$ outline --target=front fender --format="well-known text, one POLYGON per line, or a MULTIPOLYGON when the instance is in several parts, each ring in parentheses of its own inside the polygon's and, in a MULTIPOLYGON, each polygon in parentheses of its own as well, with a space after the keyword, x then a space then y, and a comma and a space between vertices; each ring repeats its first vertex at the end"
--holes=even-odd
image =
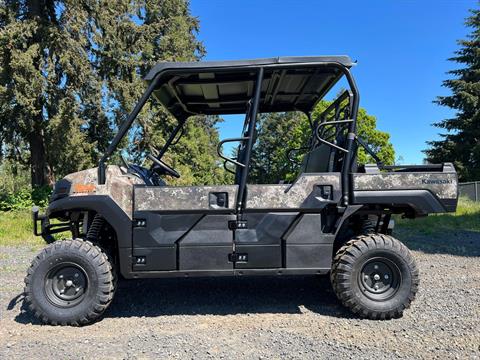
POLYGON ((130 218, 125 211, 120 208, 117 203, 108 196, 104 195, 84 195, 82 196, 70 196, 56 200, 50 203, 47 209, 46 214, 48 218, 56 218, 55 214, 63 212, 76 210, 81 211, 94 211, 102 215, 102 216, 116 232, 119 249, 124 248, 131 248, 131 236, 132 232, 131 225, 132 223, 130 218))

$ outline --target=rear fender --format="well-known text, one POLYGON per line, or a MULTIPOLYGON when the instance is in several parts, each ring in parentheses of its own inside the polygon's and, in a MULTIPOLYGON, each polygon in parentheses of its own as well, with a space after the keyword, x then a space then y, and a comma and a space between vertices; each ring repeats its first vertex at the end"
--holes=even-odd
POLYGON ((427 189, 419 189, 417 190, 380 190, 354 191, 353 196, 353 200, 355 204, 368 205, 382 205, 394 208, 410 208, 418 216, 424 216, 431 213, 441 213, 455 211, 457 199, 440 199, 427 189))

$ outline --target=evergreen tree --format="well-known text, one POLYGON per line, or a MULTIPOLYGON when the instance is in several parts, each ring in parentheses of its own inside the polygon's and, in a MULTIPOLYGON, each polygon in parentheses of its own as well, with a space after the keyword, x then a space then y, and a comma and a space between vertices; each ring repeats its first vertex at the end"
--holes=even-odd
MULTIPOLYGON (((196 61, 204 55, 203 45, 196 39, 198 20, 190 15, 188 1, 182 0, 19 0, 0 0, 0 139, 3 146, 2 153, 12 160, 31 168, 31 185, 40 186, 53 183, 54 179, 77 170, 94 166, 112 138, 114 129, 125 119, 146 88, 142 78, 154 64, 160 61, 196 61)), ((202 117, 197 120, 198 130, 189 126, 178 145, 187 145, 198 158, 180 151, 169 153, 170 160, 179 164, 201 164, 202 175, 195 169, 187 170, 183 180, 201 184, 206 181, 223 182, 223 175, 214 159, 218 133, 215 128, 218 118, 209 119, 202 117)), ((142 139, 139 144, 145 149, 147 144, 161 145, 175 121, 153 103, 149 103, 139 116, 139 124, 123 143, 139 157, 146 152, 137 150, 130 141, 142 139)))
POLYGON ((66 172, 74 168, 91 165, 91 159, 83 155, 91 151, 93 145, 84 130, 90 126, 85 120, 85 112, 87 107, 94 107, 92 123, 102 118, 103 113, 90 96, 85 96, 83 90, 86 84, 96 90, 100 89, 88 58, 88 39, 86 35, 89 31, 88 17, 82 6, 73 1, 58 2, 51 0, 3 0, 0 6, 0 131, 8 157, 30 166, 32 185, 41 186, 51 182, 56 173, 66 172))
POLYGON ((448 131, 440 135, 442 140, 427 142, 431 147, 425 151, 428 162, 437 163, 449 161, 454 163, 462 181, 479 180, 480 176, 480 10, 471 10, 471 16, 467 18, 466 25, 472 28, 472 31, 466 40, 457 41, 461 47, 450 60, 463 65, 460 69, 448 71, 454 78, 443 81, 443 85, 452 91, 452 95, 437 97, 436 103, 456 110, 455 117, 438 122, 433 125, 448 131))

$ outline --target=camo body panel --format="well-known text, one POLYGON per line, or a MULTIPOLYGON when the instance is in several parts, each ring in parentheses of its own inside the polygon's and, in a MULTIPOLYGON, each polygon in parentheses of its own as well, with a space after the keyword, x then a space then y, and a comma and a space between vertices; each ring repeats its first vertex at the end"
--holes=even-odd
POLYGON ((212 210, 209 201, 209 194, 217 192, 226 192, 228 195, 228 202, 226 207, 219 208, 222 210, 229 209, 233 210, 235 207, 235 203, 238 189, 238 185, 220 185, 216 186, 179 186, 157 187, 143 187, 135 188, 135 211, 169 211, 192 210, 212 210))
POLYGON ((143 184, 143 181, 139 178, 131 174, 129 174, 123 169, 118 166, 108 166, 106 170, 106 183, 103 185, 99 185, 97 179, 97 168, 88 169, 75 173, 66 176, 64 179, 70 183, 70 196, 97 195, 106 195, 112 198, 117 205, 132 219, 132 212, 133 186, 136 184, 143 184), (93 192, 86 193, 82 192, 75 192, 75 184, 85 185, 90 184, 96 185, 93 192))
POLYGON ((340 174, 332 174, 327 175, 309 174, 302 174, 293 184, 279 185, 247 185, 247 196, 246 209, 288 209, 317 208, 322 206, 325 202, 320 196, 320 189, 316 186, 323 185, 331 185, 333 192, 333 201, 339 201, 340 195, 340 174))
POLYGON ((453 199, 457 198, 458 181, 456 173, 382 173, 378 174, 353 174, 353 186, 355 191, 368 190, 409 190, 424 189, 429 190, 441 199, 453 199))

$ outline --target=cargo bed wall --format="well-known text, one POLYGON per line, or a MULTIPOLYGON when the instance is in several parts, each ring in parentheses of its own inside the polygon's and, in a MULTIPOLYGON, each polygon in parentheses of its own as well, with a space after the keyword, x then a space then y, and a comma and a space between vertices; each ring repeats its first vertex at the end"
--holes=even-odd
POLYGON ((360 204, 380 204, 407 205, 413 208, 417 214, 424 215, 429 213, 450 212, 454 212, 456 208, 458 196, 458 183, 456 171, 442 172, 389 172, 367 173, 357 173, 352 175, 353 187, 353 198, 355 203, 360 204))

